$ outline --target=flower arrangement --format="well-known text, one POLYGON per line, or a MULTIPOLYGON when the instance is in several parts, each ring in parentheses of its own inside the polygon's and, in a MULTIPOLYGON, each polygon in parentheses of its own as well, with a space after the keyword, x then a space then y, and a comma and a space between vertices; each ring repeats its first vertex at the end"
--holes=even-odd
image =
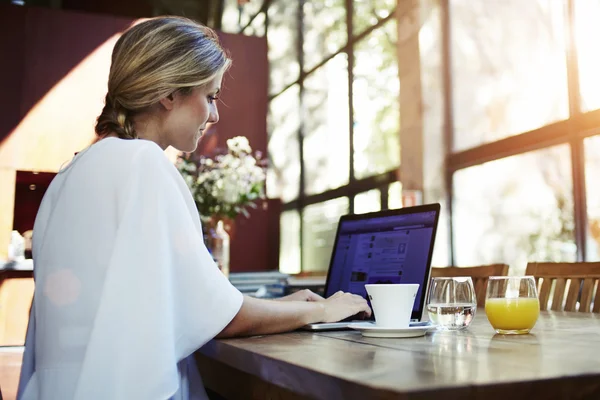
POLYGON ((199 156, 192 154, 183 155, 178 158, 176 165, 190 189, 200 215, 205 223, 213 217, 234 219, 240 213, 248 217, 248 207, 257 208, 257 200, 265 198, 265 163, 259 151, 253 155, 247 137, 239 136, 227 140, 227 151, 221 151, 213 157, 199 156))

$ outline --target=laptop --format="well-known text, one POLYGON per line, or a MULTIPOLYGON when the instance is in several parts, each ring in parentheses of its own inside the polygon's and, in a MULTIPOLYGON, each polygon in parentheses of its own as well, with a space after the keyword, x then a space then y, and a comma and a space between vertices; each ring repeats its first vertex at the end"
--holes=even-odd
MULTIPOLYGON (((345 215, 340 218, 336 235, 324 291, 326 298, 341 290, 358 295, 368 300, 365 284, 390 283, 416 283, 420 285, 416 296, 411 318, 411 325, 423 325, 429 323, 423 320, 426 296, 430 277, 432 257, 440 211, 440 203, 423 205, 356 215, 345 215)), ((352 324, 365 322, 365 320, 328 323, 317 323, 305 325, 302 330, 316 331, 349 329, 352 324)))

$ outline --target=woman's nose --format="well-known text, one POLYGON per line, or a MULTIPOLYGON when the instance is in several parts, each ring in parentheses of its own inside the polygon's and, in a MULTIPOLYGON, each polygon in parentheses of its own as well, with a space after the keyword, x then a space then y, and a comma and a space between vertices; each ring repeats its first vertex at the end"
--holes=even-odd
POLYGON ((219 115, 218 110, 216 104, 211 110, 209 114, 209 117, 208 122, 213 123, 217 123, 219 120, 219 115))

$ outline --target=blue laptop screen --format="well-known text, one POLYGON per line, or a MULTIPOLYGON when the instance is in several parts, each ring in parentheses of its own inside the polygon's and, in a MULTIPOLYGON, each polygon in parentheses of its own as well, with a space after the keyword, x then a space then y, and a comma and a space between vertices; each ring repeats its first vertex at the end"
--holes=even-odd
POLYGON ((328 277, 326 298, 340 290, 353 293, 367 298, 365 284, 376 283, 416 283, 420 285, 414 305, 414 311, 419 311, 428 273, 428 259, 435 230, 436 216, 435 210, 413 214, 395 215, 357 220, 341 220, 332 261, 328 277))

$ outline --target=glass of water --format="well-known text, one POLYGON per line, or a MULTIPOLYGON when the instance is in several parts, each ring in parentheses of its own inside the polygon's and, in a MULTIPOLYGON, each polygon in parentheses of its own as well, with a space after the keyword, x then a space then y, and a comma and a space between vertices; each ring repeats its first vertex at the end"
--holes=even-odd
POLYGON ((432 279, 429 290, 427 302, 427 308, 430 320, 434 324, 441 330, 459 330, 467 328, 470 324, 475 315, 477 304, 476 296, 472 279, 469 277, 437 277, 432 279))

